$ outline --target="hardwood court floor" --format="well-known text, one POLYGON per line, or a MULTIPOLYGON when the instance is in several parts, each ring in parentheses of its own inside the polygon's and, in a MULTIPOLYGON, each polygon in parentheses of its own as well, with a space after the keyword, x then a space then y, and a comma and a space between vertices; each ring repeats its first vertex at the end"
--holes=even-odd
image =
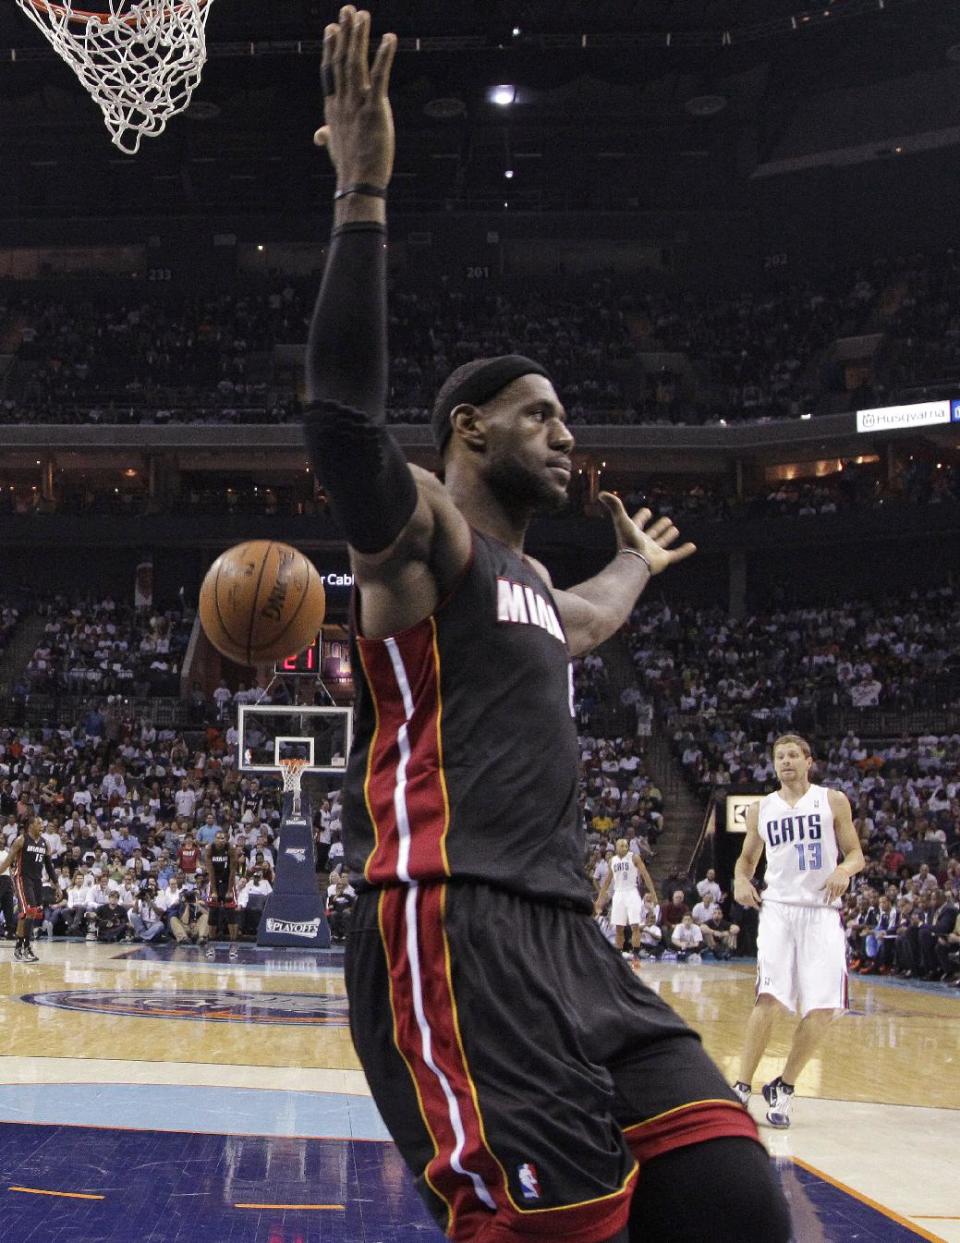
MULTIPOLYGON (((127 1239, 133 1210, 143 1243, 166 1243, 199 1236, 216 1240, 393 1243, 435 1238, 377 1115, 350 1045, 342 976, 335 953, 320 956, 242 947, 236 963, 220 945, 211 961, 196 949, 173 950, 41 942, 39 965, 14 964, 7 942, 0 951, 0 1215, 4 1238, 80 1243, 127 1239)), ((773 1157, 800 1176, 831 1240, 960 1239, 960 995, 956 990, 902 986, 853 977, 850 1014, 836 1021, 823 1056, 812 1063, 799 1084, 792 1129, 779 1133, 765 1126, 760 1096, 751 1105, 773 1157)), ((708 1049, 731 1079, 754 990, 751 965, 642 964, 641 976, 701 1033, 708 1049)), ((755 1086, 780 1070, 793 1025, 785 1018, 755 1086)))

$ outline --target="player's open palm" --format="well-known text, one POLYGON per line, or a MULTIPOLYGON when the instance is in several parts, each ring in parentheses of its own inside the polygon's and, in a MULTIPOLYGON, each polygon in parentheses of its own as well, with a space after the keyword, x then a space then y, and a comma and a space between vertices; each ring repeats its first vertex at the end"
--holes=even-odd
POLYGON ((384 34, 371 64, 369 60, 370 13, 346 5, 340 12, 339 21, 325 27, 321 74, 324 96, 324 125, 313 135, 316 145, 326 147, 337 172, 340 189, 363 182, 384 188, 390 181, 394 156, 394 125, 388 94, 389 78, 397 43, 395 34, 384 34))
POLYGON ((619 497, 610 492, 601 492, 598 497, 610 514, 614 524, 619 548, 635 549, 644 556, 650 565, 651 574, 658 574, 673 564, 685 559, 696 551, 695 545, 688 541, 676 548, 672 547, 680 535, 670 518, 662 517, 651 524, 652 515, 650 509, 642 508, 631 519, 619 497))

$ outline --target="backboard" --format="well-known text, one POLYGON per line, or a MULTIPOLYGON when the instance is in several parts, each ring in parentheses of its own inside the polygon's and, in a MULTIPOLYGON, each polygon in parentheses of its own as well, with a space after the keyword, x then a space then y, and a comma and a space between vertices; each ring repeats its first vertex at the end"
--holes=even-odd
POLYGON ((238 768, 245 772, 278 773, 280 760, 288 758, 302 758, 307 760, 306 773, 344 775, 352 739, 353 709, 345 707, 331 707, 240 704, 238 714, 238 768))

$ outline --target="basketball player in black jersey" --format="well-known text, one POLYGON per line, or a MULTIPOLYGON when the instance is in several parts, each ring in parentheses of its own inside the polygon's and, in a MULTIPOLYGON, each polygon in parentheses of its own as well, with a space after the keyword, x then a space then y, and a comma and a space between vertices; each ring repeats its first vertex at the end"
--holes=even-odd
POLYGON ((343 791, 345 859, 358 895, 345 955, 352 1035, 375 1100, 430 1210, 451 1239, 496 1243, 534 1238, 589 1243, 710 1239, 712 1243, 786 1243, 789 1217, 754 1125, 692 1032, 625 964, 594 922, 577 807, 577 743, 570 659, 602 642, 620 628, 649 579, 694 552, 668 520, 631 519, 615 496, 605 495, 620 551, 595 578, 562 592, 522 547, 530 518, 565 502, 574 440, 546 369, 517 355, 459 367, 440 389, 432 421, 446 482, 408 465, 386 426, 385 201, 393 160, 393 125, 386 89, 397 40, 388 34, 368 66, 369 15, 347 6, 325 32, 322 71, 326 123, 316 136, 336 167, 335 226, 308 344, 305 436, 317 474, 348 539, 357 586, 353 622, 357 726, 343 791))
POLYGON ((215 935, 222 940, 224 922, 226 924, 231 945, 231 956, 235 955, 238 930, 237 881, 237 850, 229 844, 226 833, 221 830, 216 833, 214 841, 205 850, 206 869, 209 880, 208 908, 215 913, 215 935))
POLYGON ((37 963, 38 959, 32 947, 32 931, 35 924, 43 919, 42 889, 44 868, 56 895, 54 901, 60 900, 61 892, 57 876, 46 843, 42 837, 43 822, 37 817, 31 819, 25 832, 15 839, 6 858, 0 867, 0 874, 11 871, 19 910, 16 928, 15 960, 37 963))

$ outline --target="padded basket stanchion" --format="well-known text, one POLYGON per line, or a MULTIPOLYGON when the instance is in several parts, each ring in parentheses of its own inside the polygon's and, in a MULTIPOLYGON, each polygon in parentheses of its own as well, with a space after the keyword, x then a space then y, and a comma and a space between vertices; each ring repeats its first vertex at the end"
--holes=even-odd
POLYGON ((291 758, 279 760, 283 783, 284 792, 292 792, 293 796, 292 805, 292 814, 298 817, 301 813, 301 784, 302 774, 308 763, 307 759, 291 758))

